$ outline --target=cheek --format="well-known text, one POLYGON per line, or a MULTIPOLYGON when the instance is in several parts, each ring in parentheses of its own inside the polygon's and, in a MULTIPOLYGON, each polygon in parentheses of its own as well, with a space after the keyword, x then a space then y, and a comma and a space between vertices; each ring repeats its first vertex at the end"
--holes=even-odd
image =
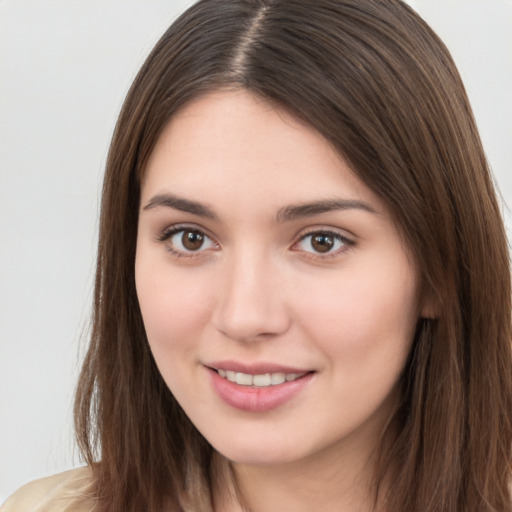
POLYGON ((316 319, 314 323, 303 324, 309 338, 315 340, 316 345, 324 354, 331 393, 331 403, 343 404, 342 414, 348 425, 356 426, 380 411, 385 416, 395 400, 396 385, 404 368, 411 347, 416 321, 416 291, 413 279, 405 279, 399 274, 376 281, 362 272, 343 279, 343 286, 332 288, 326 293, 327 286, 310 291, 309 302, 311 306, 308 318, 303 313, 302 318, 316 319))
POLYGON ((197 355, 203 329, 208 317, 208 302, 205 298, 205 290, 201 279, 180 279, 180 272, 170 268, 169 264, 147 261, 140 257, 136 264, 136 284, 139 303, 149 345, 157 366, 163 379, 178 401, 189 400, 200 403, 203 398, 199 395, 189 398, 193 388, 194 373, 190 373, 191 369, 198 368, 197 355))
POLYGON ((340 377, 349 374, 356 378, 366 379, 372 372, 376 375, 386 372, 400 371, 410 349, 417 320, 417 302, 416 281, 412 271, 403 271, 409 267, 389 268, 387 272, 370 272, 371 265, 351 269, 339 278, 317 283, 313 287, 309 282, 301 294, 308 299, 301 302, 300 313, 304 330, 328 356, 333 365, 343 366, 345 371, 339 373, 340 377))
POLYGON ((177 352, 184 354, 193 350, 194 345, 189 342, 206 324, 208 317, 209 303, 201 275, 191 280, 189 275, 184 275, 190 270, 177 271, 164 264, 145 259, 141 256, 137 258, 135 274, 137 294, 146 332, 151 349, 160 367, 159 357, 167 357, 177 352))

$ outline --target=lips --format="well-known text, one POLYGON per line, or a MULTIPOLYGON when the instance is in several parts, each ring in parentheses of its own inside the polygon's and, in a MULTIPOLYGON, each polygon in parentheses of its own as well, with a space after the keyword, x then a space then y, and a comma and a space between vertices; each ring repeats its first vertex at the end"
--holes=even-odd
POLYGON ((304 389, 311 380, 314 372, 297 368, 293 368, 270 364, 247 365, 231 361, 209 364, 205 367, 209 370, 212 386, 217 395, 229 406, 240 410, 252 412, 262 412, 271 410, 281 406, 290 401, 304 389))

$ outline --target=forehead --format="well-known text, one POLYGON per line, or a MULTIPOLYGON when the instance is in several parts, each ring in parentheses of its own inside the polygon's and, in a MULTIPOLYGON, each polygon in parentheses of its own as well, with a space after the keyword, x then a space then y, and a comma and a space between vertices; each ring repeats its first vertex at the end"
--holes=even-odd
POLYGON ((211 93, 198 97, 180 110, 166 126, 156 144, 147 165, 143 183, 143 196, 152 193, 158 193, 158 188, 170 187, 175 191, 187 194, 214 195, 215 190, 220 187, 226 195, 229 191, 248 196, 258 191, 263 194, 280 193, 285 197, 293 192, 296 196, 293 201, 307 200, 312 194, 323 196, 349 194, 355 199, 364 197, 380 204, 379 200, 355 174, 331 144, 318 132, 298 119, 285 109, 262 98, 242 90, 211 93))

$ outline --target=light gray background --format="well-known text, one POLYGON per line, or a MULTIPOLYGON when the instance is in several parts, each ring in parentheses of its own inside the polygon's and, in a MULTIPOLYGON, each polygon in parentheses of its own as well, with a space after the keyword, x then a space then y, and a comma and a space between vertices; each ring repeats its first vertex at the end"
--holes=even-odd
MULTIPOLYGON (((72 397, 80 359, 80 338, 86 338, 91 296, 101 178, 114 122, 128 87, 145 56, 173 18, 192 2, 169 0, 0 0, 0 502, 25 481, 81 465, 73 450, 71 417, 72 397)), ((454 55, 467 86, 488 155, 506 202, 512 205, 512 31, 512 0, 409 0, 442 37, 454 55)), ((507 210, 507 224, 512 224, 507 210)))

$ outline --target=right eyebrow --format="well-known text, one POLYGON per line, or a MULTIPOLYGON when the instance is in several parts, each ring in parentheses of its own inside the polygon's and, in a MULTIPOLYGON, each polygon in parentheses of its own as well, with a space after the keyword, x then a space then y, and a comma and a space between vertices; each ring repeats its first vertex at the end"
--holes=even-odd
POLYGON ((216 214, 207 206, 199 202, 183 198, 167 193, 154 195, 143 208, 143 210, 148 210, 159 207, 165 207, 193 214, 202 217, 213 219, 217 218, 216 214))

